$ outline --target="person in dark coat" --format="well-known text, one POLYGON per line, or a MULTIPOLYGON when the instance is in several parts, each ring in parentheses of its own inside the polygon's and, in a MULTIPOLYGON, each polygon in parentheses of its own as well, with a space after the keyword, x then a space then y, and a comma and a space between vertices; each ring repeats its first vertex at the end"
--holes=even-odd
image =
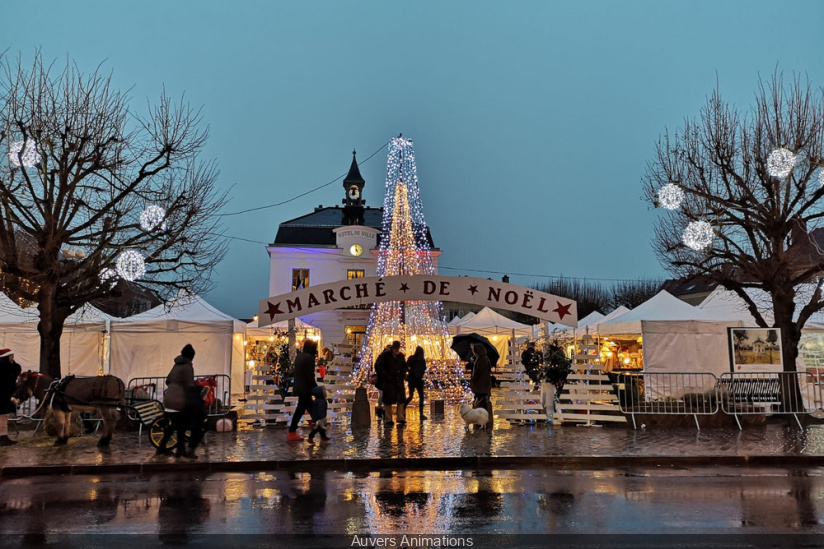
POLYGON ((322 440, 331 440, 327 434, 328 422, 327 418, 328 406, 326 390, 323 385, 319 385, 310 390, 314 400, 311 411, 311 417, 314 422, 313 428, 310 432, 308 438, 308 442, 313 442, 314 436, 319 433, 322 440))
POLYGON ((487 425, 487 429, 491 429, 493 425, 493 415, 491 401, 491 390, 492 386, 491 377, 491 364, 488 358, 487 351, 484 345, 479 343, 474 343, 471 348, 475 358, 474 365, 472 371, 470 387, 474 395, 473 408, 484 408, 487 410, 489 419, 487 425))
POLYGON ((535 347, 535 342, 529 342, 527 347, 521 355, 521 362, 529 378, 535 383, 539 382, 540 360, 540 356, 535 347))
POLYGON ((413 398, 415 391, 417 391, 419 400, 419 412, 420 420, 424 420, 428 419, 424 414, 424 377, 427 367, 424 355, 424 350, 421 346, 417 346, 414 354, 407 360, 408 374, 408 383, 409 393, 405 402, 405 406, 409 405, 413 398))
POLYGON ((377 405, 375 409, 377 420, 385 419, 385 410, 383 398, 384 373, 385 369, 384 366, 391 355, 391 345, 387 345, 384 350, 378 355, 373 368, 377 379, 375 386, 378 392, 378 398, 377 405))
POLYGON ((383 375, 383 404, 388 407, 386 426, 395 425, 392 420, 393 414, 393 408, 396 404, 396 418, 399 425, 405 425, 405 407, 404 403, 406 397, 404 384, 407 368, 405 357, 400 351, 401 346, 399 341, 393 341, 391 348, 390 353, 386 358, 382 365, 383 375))
POLYGON ((181 351, 180 355, 174 359, 174 365, 166 379, 167 388, 164 394, 164 409, 169 422, 157 450, 158 455, 171 454, 171 449, 167 449, 166 445, 174 432, 178 433, 174 456, 196 458, 195 450, 202 437, 203 407, 201 395, 201 388, 195 384, 193 361, 195 350, 189 343, 181 351), (192 433, 189 442, 189 449, 186 448, 186 438, 185 434, 188 429, 192 433))
POLYGON ((301 441, 305 440, 296 431, 300 419, 307 410, 311 410, 313 401, 311 391, 317 384, 315 377, 315 357, 317 353, 317 344, 309 339, 304 341, 302 352, 297 353, 294 365, 294 373, 292 389, 292 394, 298 398, 297 404, 288 430, 287 441, 301 441))
POLYGON ((8 436, 8 420, 10 416, 16 412, 16 407, 17 403, 13 400, 13 395, 15 391, 18 378, 22 371, 20 365, 14 361, 14 353, 10 348, 0 349, 0 446, 8 446, 16 444, 16 441, 11 440, 8 436))

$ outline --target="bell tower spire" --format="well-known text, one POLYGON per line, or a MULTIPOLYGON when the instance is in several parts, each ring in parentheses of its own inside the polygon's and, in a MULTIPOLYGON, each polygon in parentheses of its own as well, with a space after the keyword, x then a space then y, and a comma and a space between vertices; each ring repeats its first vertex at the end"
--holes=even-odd
POLYGON ((365 201, 362 197, 362 192, 365 185, 365 181, 360 173, 356 157, 356 150, 353 150, 353 159, 348 173, 343 182, 345 197, 342 202, 344 204, 342 224, 347 225, 355 225, 363 223, 365 201))

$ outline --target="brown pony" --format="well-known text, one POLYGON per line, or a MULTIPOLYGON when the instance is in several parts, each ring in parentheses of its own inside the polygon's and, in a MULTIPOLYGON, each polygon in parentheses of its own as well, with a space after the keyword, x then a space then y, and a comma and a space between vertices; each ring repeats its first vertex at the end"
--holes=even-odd
MULTIPOLYGON (((54 414, 58 436, 54 445, 67 444, 70 431, 69 414, 73 411, 97 411, 103 422, 103 432, 97 446, 108 446, 113 433, 117 417, 117 408, 124 403, 125 385, 121 379, 110 375, 87 377, 77 377, 69 375, 51 383, 44 397, 54 414)), ((18 382, 15 397, 22 401, 36 393, 29 389, 33 382, 24 380, 22 375, 18 382)))

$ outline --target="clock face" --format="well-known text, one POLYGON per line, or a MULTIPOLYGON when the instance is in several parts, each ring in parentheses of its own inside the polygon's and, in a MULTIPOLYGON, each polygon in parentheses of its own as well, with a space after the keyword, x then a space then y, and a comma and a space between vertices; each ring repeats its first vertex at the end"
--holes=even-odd
POLYGON ((349 196, 351 199, 355 199, 359 198, 359 191, 357 187, 351 187, 349 191, 349 196))
POLYGON ((359 256, 361 255, 363 251, 362 247, 358 244, 355 244, 350 247, 350 253, 354 256, 359 256))

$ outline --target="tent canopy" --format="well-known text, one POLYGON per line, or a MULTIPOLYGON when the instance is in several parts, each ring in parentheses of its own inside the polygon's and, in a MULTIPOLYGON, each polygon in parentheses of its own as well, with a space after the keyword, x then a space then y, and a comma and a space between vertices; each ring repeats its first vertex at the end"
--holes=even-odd
MULTIPOLYGON (((717 315, 742 321, 744 325, 753 326, 758 325, 750 312, 745 301, 735 292, 719 286, 714 289, 699 306, 699 308, 717 315)), ((768 293, 760 289, 748 288, 746 292, 757 306, 759 311, 769 326, 773 325, 774 319, 772 312, 772 300, 768 293)), ((796 287, 796 293, 795 297, 796 309, 793 320, 797 320, 801 307, 808 303, 815 288, 814 284, 804 284, 796 287)), ((818 311, 812 315, 803 328, 809 331, 824 331, 824 312, 818 311)))
POLYGON ((153 377, 166 376, 172 367, 174 359, 186 344, 192 344, 197 352, 194 361, 195 374, 226 374, 231 376, 233 391, 242 392, 245 359, 243 345, 245 327, 244 323, 214 308, 199 296, 181 292, 170 306, 162 305, 140 314, 112 321, 111 340, 111 373, 125 380, 141 377, 153 377))
POLYGON ((144 330, 153 332, 157 330, 159 323, 166 323, 171 331, 184 332, 188 331, 199 332, 206 326, 213 328, 218 325, 224 326, 226 333, 245 333, 246 324, 218 310, 197 295, 191 294, 181 290, 176 298, 168 305, 161 305, 139 314, 123 319, 116 319, 113 323, 113 330, 126 330, 133 332, 144 330))
MULTIPOLYGON (((245 332, 247 336, 254 337, 268 337, 276 330, 288 330, 288 320, 282 321, 260 328, 256 319, 246 324, 245 332)), ((294 323, 295 329, 299 331, 304 330, 311 331, 313 335, 320 332, 321 330, 307 323, 299 318, 295 318, 294 323)))
POLYGON ((618 335, 641 334, 641 321, 715 321, 728 320, 713 313, 692 306, 663 290, 634 309, 614 317, 610 320, 604 320, 598 324, 598 334, 603 335, 618 335))
POLYGON ((533 332, 533 327, 528 325, 522 324, 501 315, 488 307, 487 306, 467 320, 466 317, 459 323, 448 327, 451 333, 468 333, 473 332, 483 336, 496 335, 513 335, 513 330, 515 336, 532 336, 533 332))

